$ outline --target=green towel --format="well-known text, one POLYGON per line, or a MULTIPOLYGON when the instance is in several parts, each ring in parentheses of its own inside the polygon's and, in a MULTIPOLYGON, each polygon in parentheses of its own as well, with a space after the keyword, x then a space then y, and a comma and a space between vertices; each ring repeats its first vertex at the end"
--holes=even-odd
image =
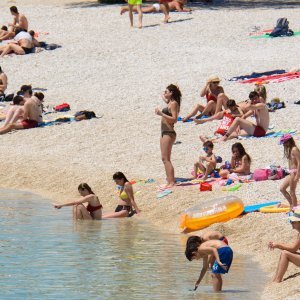
MULTIPOLYGON (((263 35, 254 36, 250 36, 250 38, 258 39, 263 38, 275 38, 267 34, 263 34, 263 35)), ((295 31, 293 36, 295 36, 300 35, 300 31, 295 31)))

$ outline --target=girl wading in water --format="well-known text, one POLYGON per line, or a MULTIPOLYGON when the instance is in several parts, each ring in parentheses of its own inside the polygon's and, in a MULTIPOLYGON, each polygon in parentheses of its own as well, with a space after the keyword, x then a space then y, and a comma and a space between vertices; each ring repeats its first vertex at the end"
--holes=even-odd
POLYGON ((135 201, 134 196, 132 185, 127 179, 125 175, 121 172, 117 172, 113 175, 113 179, 118 187, 119 187, 119 199, 120 197, 119 203, 115 210, 115 212, 109 213, 107 213, 103 215, 103 219, 108 218, 115 218, 130 217, 134 214, 140 214, 141 212, 137 205, 135 201))
POLYGON ((160 108, 156 108, 155 111, 156 114, 162 117, 161 122, 161 131, 160 144, 162 160, 164 164, 167 180, 167 184, 164 188, 169 188, 175 186, 175 181, 174 168, 171 162, 171 157, 172 147, 176 139, 176 133, 174 129, 174 125, 177 121, 180 108, 182 94, 178 87, 174 84, 170 84, 166 89, 162 97, 165 102, 166 102, 167 106, 161 110, 160 108))
POLYGON ((73 206, 73 218, 76 220, 101 220, 102 216, 102 206, 98 198, 94 193, 91 188, 87 183, 81 183, 78 187, 79 194, 81 195, 81 199, 71 201, 64 204, 54 204, 55 208, 59 209, 66 206, 73 206), (83 203, 87 203, 89 205, 85 206, 84 207, 83 203))

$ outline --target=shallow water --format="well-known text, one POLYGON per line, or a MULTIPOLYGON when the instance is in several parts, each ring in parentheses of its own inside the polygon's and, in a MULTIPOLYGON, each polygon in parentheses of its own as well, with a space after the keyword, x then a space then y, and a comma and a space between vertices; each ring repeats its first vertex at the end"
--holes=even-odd
POLYGON ((127 297, 131 299, 166 299, 170 297, 174 299, 258 299, 265 278, 263 273, 250 261, 240 256, 235 256, 230 272, 224 276, 224 292, 219 294, 212 294, 210 276, 206 276, 196 292, 191 291, 202 267, 200 262, 188 262, 184 255, 184 249, 186 237, 182 236, 163 234, 153 229, 147 224, 137 219, 73 222, 70 215, 70 208, 66 207, 60 210, 55 210, 48 201, 30 193, 10 190, 2 190, 0 197, 0 224, 1 228, 0 237, 0 299, 123 299, 127 297))

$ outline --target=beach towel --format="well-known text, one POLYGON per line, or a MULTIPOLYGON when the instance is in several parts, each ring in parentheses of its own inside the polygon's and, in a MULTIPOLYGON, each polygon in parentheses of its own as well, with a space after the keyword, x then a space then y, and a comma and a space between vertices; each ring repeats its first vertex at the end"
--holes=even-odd
MULTIPOLYGON (((270 35, 265 33, 265 34, 260 35, 256 35, 250 36, 250 38, 257 39, 264 38, 268 38, 272 39, 276 37, 270 36, 270 35)), ((294 31, 294 34, 291 36, 298 36, 300 35, 300 31, 294 31)), ((287 36, 278 36, 281 37, 289 37, 287 36)))
POLYGON ((268 133, 264 136, 262 137, 246 136, 239 136, 238 139, 243 139, 260 138, 276 138, 281 137, 285 134, 289 133, 289 134, 293 135, 298 131, 295 129, 289 129, 285 130, 281 130, 276 132, 274 131, 268 133))
POLYGON ((287 73, 286 70, 280 69, 276 70, 275 70, 263 72, 257 73, 258 72, 253 72, 252 74, 240 76, 233 77, 228 81, 236 81, 245 80, 253 78, 257 78, 265 76, 269 76, 271 75, 287 73))
POLYGON ((252 32, 249 33, 249 36, 254 36, 263 35, 267 33, 271 33, 273 29, 268 29, 264 30, 259 30, 252 32))
POLYGON ((300 78, 300 72, 288 72, 286 73, 278 74, 256 78, 251 78, 251 79, 236 81, 239 83, 245 84, 249 83, 253 84, 254 83, 278 83, 294 79, 300 78))

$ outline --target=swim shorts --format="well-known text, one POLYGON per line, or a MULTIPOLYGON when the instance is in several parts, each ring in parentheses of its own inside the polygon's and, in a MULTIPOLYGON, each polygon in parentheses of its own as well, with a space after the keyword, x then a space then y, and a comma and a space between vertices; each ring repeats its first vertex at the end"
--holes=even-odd
POLYGON ((227 246, 228 247, 224 247, 217 249, 220 259, 221 262, 226 265, 227 269, 226 270, 221 267, 215 260, 215 262, 212 268, 212 273, 215 274, 223 274, 228 273, 229 270, 233 259, 233 252, 231 248, 227 246))
POLYGON ((25 54, 29 54, 32 53, 33 48, 32 50, 32 48, 22 47, 23 51, 24 49, 25 54))
POLYGON ((24 129, 29 129, 34 128, 38 126, 38 122, 34 120, 24 120, 20 123, 22 124, 24 129))
POLYGON ((260 126, 256 126, 253 134, 254 137, 262 137, 266 135, 266 131, 260 126))
POLYGON ((229 244, 227 238, 224 236, 222 237, 218 240, 222 241, 228 245, 229 244))
POLYGON ((141 5, 142 4, 142 0, 128 0, 128 4, 133 5, 141 5))
POLYGON ((158 13, 160 10, 160 4, 156 3, 152 5, 158 13))

